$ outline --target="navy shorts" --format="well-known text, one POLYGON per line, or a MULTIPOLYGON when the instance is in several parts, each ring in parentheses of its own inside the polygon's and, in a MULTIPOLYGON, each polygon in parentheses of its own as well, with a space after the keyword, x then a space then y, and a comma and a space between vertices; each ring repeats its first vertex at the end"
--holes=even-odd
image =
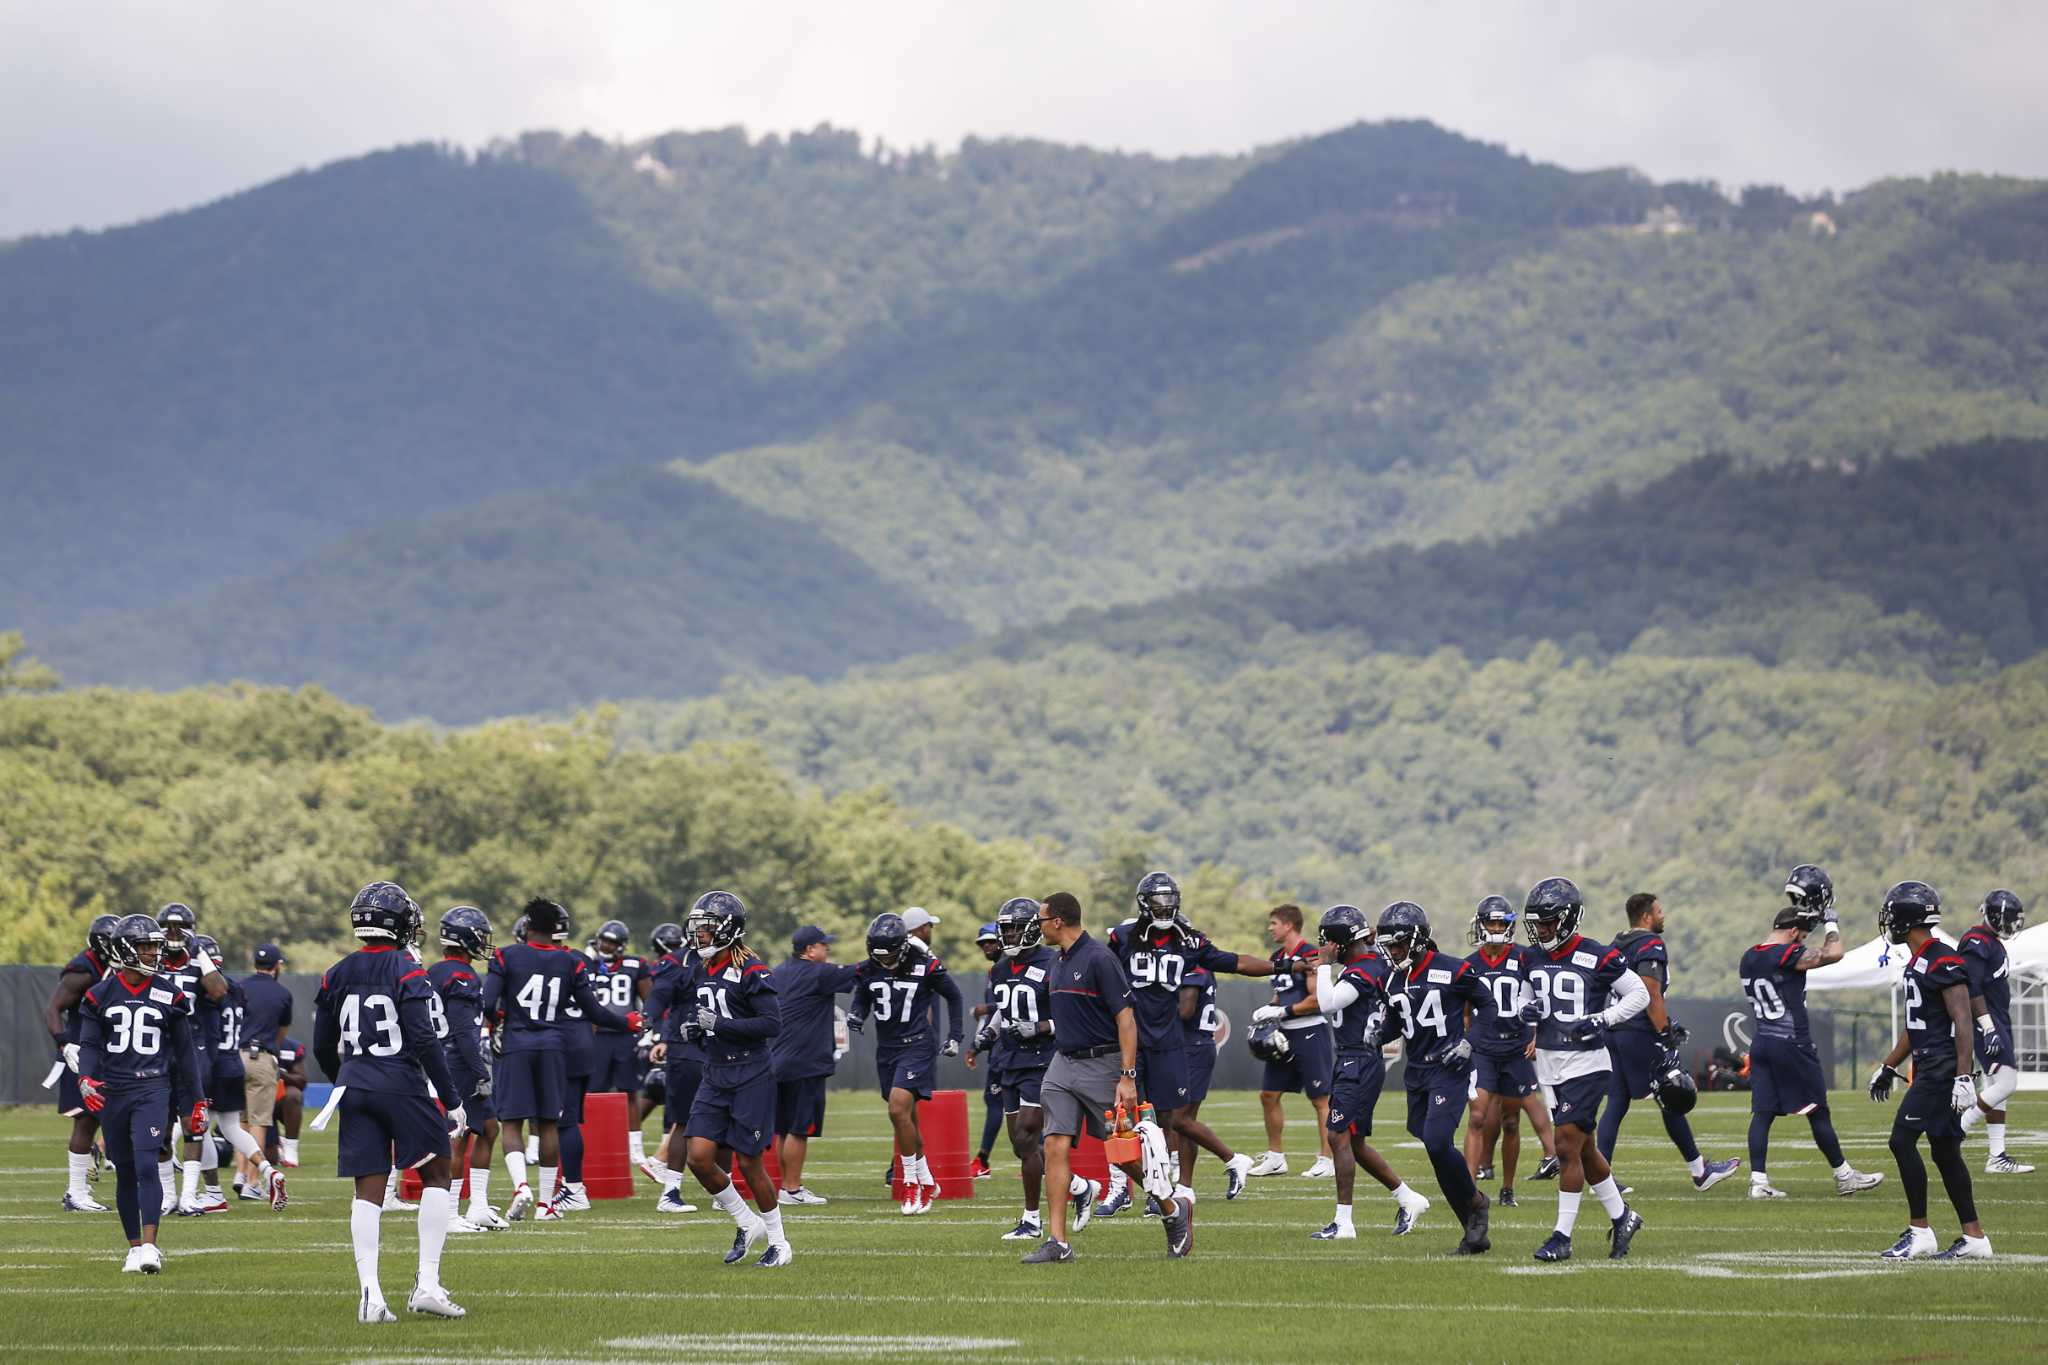
MULTIPOLYGON (((168 1108, 171 1096, 168 1088, 118 1089, 107 1087, 105 1107, 97 1117, 102 1131, 105 1155, 111 1164, 155 1167, 169 1129, 168 1108)), ((156 1221, 157 1208, 145 1210, 145 1222, 156 1221)))
POLYGON ((1384 1063, 1376 1053, 1340 1056, 1336 1059, 1329 1111, 1325 1127, 1332 1133, 1354 1132, 1362 1136, 1371 1136, 1373 1113, 1383 1088, 1385 1077, 1384 1063))
POLYGON ((1591 1132, 1596 1128, 1600 1106, 1611 1083, 1611 1072, 1604 1070, 1590 1075, 1566 1080, 1553 1087, 1546 1087, 1550 1101, 1552 1122, 1555 1126, 1572 1125, 1591 1132))
POLYGON ((1646 1099, 1652 1094, 1651 1079, 1667 1048, 1652 1033, 1636 1030, 1623 1030, 1609 1034, 1606 1041, 1614 1078, 1610 1083, 1610 1088, 1624 1087, 1628 1098, 1632 1100, 1646 1099))
POLYGON ((1206 1099, 1210 1089, 1218 1051, 1212 1042, 1195 1045, 1189 1045, 1184 1049, 1188 1073, 1188 1105, 1198 1105, 1206 1099))
POLYGON ((245 1071, 238 1065, 231 1071, 217 1064, 209 1075, 207 1094, 210 1109, 216 1113, 227 1112, 238 1113, 246 1107, 245 1071))
POLYGON ((1517 1053, 1506 1056, 1498 1056, 1484 1052, 1474 1052, 1472 1082, 1478 1090, 1512 1099, 1521 1099, 1538 1089, 1533 1061, 1517 1053))
POLYGON ((1426 1147, 1448 1145, 1457 1142, 1464 1126, 1468 1081, 1466 1075, 1448 1073, 1439 1066, 1428 1069, 1424 1084, 1407 1088, 1407 1132, 1422 1141, 1426 1147))
POLYGON ((697 1089, 685 1126, 685 1137, 709 1139, 742 1155, 759 1155, 773 1138, 776 1114, 777 1086, 771 1072, 763 1065, 744 1079, 716 1079, 709 1071, 697 1089))
POLYGON ((936 1068, 936 1051, 928 1047, 894 1054, 877 1055, 877 1068, 880 1093, 886 1101, 893 1089, 909 1090, 917 1100, 930 1099, 933 1092, 933 1078, 936 1068))
POLYGON ((1141 1047, 1137 1053, 1138 1093, 1158 1110, 1176 1110, 1187 1105, 1189 1090, 1186 1051, 1183 1043, 1157 1050, 1141 1047))
POLYGON ((1952 1108, 1951 1093, 1955 1077, 1952 1059, 1948 1066, 1917 1066, 1910 1086, 1895 1116, 1894 1131, 1901 1129, 1932 1138, 1950 1138, 1961 1140, 1964 1135, 1960 1115, 1952 1108))
POLYGON ((552 1121, 559 1120, 563 1108, 566 1080, 562 1053, 555 1050, 506 1051, 498 1059, 494 1096, 500 1116, 509 1122, 533 1119, 552 1121))
POLYGON ((61 1115, 74 1118, 86 1112, 78 1083, 78 1078, 67 1066, 60 1074, 56 1094, 56 1104, 61 1115))
POLYGON ((1751 1053, 1751 1113, 1775 1116, 1809 1113, 1827 1103, 1827 1083, 1814 1044, 1793 1039, 1761 1038, 1754 1040, 1751 1053))
POLYGON ((415 1169, 436 1157, 447 1158, 452 1154, 446 1121, 437 1105, 425 1095, 366 1090, 350 1085, 342 1096, 338 1116, 339 1132, 337 1174, 344 1178, 389 1174, 391 1170, 415 1169))
POLYGON ((700 1061, 688 1058, 677 1060, 672 1057, 664 1066, 664 1130, 677 1128, 686 1123, 703 1077, 703 1065, 700 1061))
POLYGON ((1293 1055, 1286 1062, 1269 1062, 1265 1064, 1261 1089, 1270 1092, 1300 1092, 1313 1099, 1331 1094, 1335 1064, 1333 1032, 1326 1023, 1313 1028, 1286 1031, 1293 1055))
POLYGON ((809 1137, 821 1136, 826 1109, 827 1075, 776 1081, 775 1131, 779 1134, 809 1137))
POLYGON ((1023 1108, 1042 1108, 1041 1089, 1045 1068, 1010 1069, 1002 1074, 1000 1089, 1002 1106, 1005 1114, 1015 1114, 1023 1108))
POLYGON ((467 1132, 481 1136, 486 1132, 487 1125, 497 1119, 492 1097, 475 1094, 473 1090, 464 1101, 465 1127, 467 1132))
POLYGON ((626 1034, 600 1034, 595 1048, 593 1068, 586 1087, 589 1093, 620 1092, 631 1093, 639 1089, 641 1077, 640 1064, 636 1057, 633 1039, 626 1034))

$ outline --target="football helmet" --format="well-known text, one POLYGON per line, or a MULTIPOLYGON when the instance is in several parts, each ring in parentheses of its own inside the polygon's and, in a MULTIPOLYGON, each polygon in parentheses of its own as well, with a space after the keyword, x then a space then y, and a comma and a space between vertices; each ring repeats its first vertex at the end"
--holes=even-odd
POLYGON ((2025 910, 2020 898, 2009 890, 1999 889, 1987 894, 1980 906, 1980 914, 1984 923, 2001 939, 2008 939, 2018 934, 2025 926, 2025 910))
POLYGON ((1269 1021, 1253 1027, 1248 1034, 1247 1046, 1252 1056, 1262 1061, 1273 1062, 1284 1062, 1292 1056, 1292 1045, 1285 1032, 1278 1023, 1269 1021))
POLYGON ((599 929, 596 942, 597 949, 600 955, 613 958, 623 955, 630 941, 630 931, 622 921, 608 920, 599 929))
POLYGON ((1421 950, 1430 945, 1430 928, 1426 913, 1419 905, 1409 901, 1397 901, 1387 906, 1379 917, 1375 937, 1380 953, 1389 963, 1398 964, 1411 959, 1421 950))
POLYGON ((681 925, 671 922, 665 922, 655 927, 650 936, 650 943, 655 951, 664 955, 675 953, 684 946, 684 931, 681 925))
POLYGON ((565 941, 570 931, 571 921, 567 908, 558 902, 542 897, 536 897, 525 904, 522 911, 525 927, 522 939, 538 933, 556 942, 565 941))
POLYGON ((745 936, 747 909, 742 901, 733 893, 716 890, 702 894, 692 906, 689 917, 690 936, 700 955, 730 948, 745 936))
POLYGON ((1347 904, 1338 904, 1327 908, 1319 920, 1317 940, 1319 944, 1326 943, 1336 946, 1341 957, 1348 959, 1355 948, 1373 943, 1373 932, 1363 913, 1358 907, 1347 904))
POLYGON ((1675 1051, 1666 1051, 1651 1075, 1652 1095, 1663 1110, 1669 1113, 1683 1115, 1691 1112, 1697 1102, 1697 1087, 1693 1078, 1685 1069, 1675 1051))
POLYGON ((1888 890, 1881 905, 1879 916, 1879 928, 1891 944, 1906 944, 1910 930, 1916 928, 1934 929, 1940 918, 1940 897, 1933 887, 1923 882, 1908 880, 1896 884, 1888 890))
POLYGON ((1583 899, 1577 886, 1569 878, 1551 877, 1538 882, 1529 892, 1525 901, 1524 914, 1527 918, 1527 932, 1530 942, 1547 950, 1568 941, 1575 933, 1583 914, 1583 899))
POLYGON ((1513 942, 1517 916, 1515 909, 1505 897, 1493 895, 1483 898, 1476 908, 1470 924, 1469 940, 1474 946, 1508 944, 1513 942))
POLYGON ((492 950, 492 933, 488 919, 479 908, 467 905, 458 905, 448 910, 441 919, 439 929, 439 941, 445 947, 454 948, 474 958, 488 957, 492 950))
POLYGON ((196 954, 203 954, 218 966, 221 960, 221 951, 217 940, 210 935, 196 934, 189 937, 190 950, 196 954))
POLYGON ((1004 902, 999 908, 995 923, 1002 942, 1004 955, 1012 957, 1018 956, 1042 944, 1042 927, 1037 922, 1042 906, 1037 900, 1027 897, 1016 897, 1004 902))
POLYGON ((1181 905, 1181 894, 1175 878, 1163 871, 1154 871, 1145 875, 1137 885, 1135 896, 1139 919, 1155 931, 1164 931, 1178 925, 1181 905))
POLYGON ((157 914, 156 921, 164 936, 164 953, 172 955, 185 955, 190 952, 186 941, 196 930, 196 917, 191 909, 183 903, 172 902, 162 907, 157 914))
POLYGON ((158 970, 165 934, 155 919, 143 914, 131 914, 119 920, 109 942, 110 959, 116 967, 148 972, 158 970))
POLYGON ((910 934, 900 914, 885 911, 875 917, 866 931, 866 945, 869 957, 886 970, 893 971, 902 962, 910 934))
POLYGON ((354 936, 361 940, 386 940, 398 946, 410 945, 417 936, 421 922, 421 911, 417 903, 395 882, 380 880, 365 885, 356 894, 349 909, 354 936))
POLYGON ((87 939, 87 951, 104 963, 112 960, 112 940, 122 918, 108 913, 94 917, 90 924, 87 939))
POLYGON ((1818 928, 1834 903, 1834 889, 1829 875, 1817 865, 1801 864, 1788 873, 1784 890, 1790 904, 1800 912, 1793 926, 1810 933, 1818 928))

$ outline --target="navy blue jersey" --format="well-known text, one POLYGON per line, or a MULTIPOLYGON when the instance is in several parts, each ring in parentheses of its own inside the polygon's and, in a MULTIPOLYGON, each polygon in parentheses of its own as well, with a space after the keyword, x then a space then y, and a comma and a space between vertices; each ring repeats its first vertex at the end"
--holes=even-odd
POLYGON ((178 1110, 188 1109, 202 1093, 204 1073, 197 1054, 192 1026, 193 1001, 168 975, 157 973, 134 986, 118 973, 105 977, 87 992, 80 1009, 80 1077, 101 1081, 110 1091, 160 1089, 168 1092, 178 1110))
MULTIPOLYGON (((652 966, 639 956, 627 954, 614 961, 599 958, 591 961, 590 972, 593 988, 599 999, 606 1007, 621 1015, 638 1009, 644 996, 640 983, 652 980, 652 966)), ((617 1032, 606 1028, 600 1024, 598 1032, 617 1032)))
POLYGON ((243 1034, 247 1044, 274 1051, 283 1030, 293 1022, 293 998, 290 991, 268 973, 257 972, 243 978, 239 983, 245 999, 245 1009, 243 1034))
MULTIPOLYGON (((1001 959, 991 967, 989 993, 995 1019, 1007 1019, 1020 1024, 1033 1025, 1052 1020, 1051 991, 1053 973, 1056 969, 1056 952, 1042 945, 1012 958, 1001 959)), ((1029 1070, 1050 1063, 1056 1041, 1051 1031, 1043 1031, 1024 1038, 1013 1033, 1003 1034, 992 1064, 1006 1070, 1029 1070)), ((1174 1046, 1180 1046, 1177 1032, 1174 1046)))
POLYGON ((205 1046, 218 1057, 223 1054, 234 1062, 229 1071, 240 1070, 239 1054, 244 1042, 243 1028, 246 1015, 246 1000, 238 983, 228 980, 226 994, 218 1001, 209 1000, 203 993, 194 998, 196 1018, 200 1023, 205 1046))
POLYGON ((1179 991, 1191 969, 1203 968, 1213 972, 1235 972, 1238 955, 1224 951, 1200 934, 1174 927, 1159 931, 1134 919, 1123 922, 1110 931, 1107 941, 1110 951, 1116 955, 1129 985, 1140 1046, 1149 1049, 1177 1048, 1185 1042, 1179 1012, 1179 991))
POLYGON ((624 1032, 627 1022, 599 1002, 591 983, 589 958, 553 944, 513 943, 495 951, 483 987, 482 1007, 486 1018, 503 1017, 504 1051, 560 1050, 566 1052, 578 1041, 569 1037, 570 1029, 580 1030, 585 1048, 592 1020, 624 1032), (567 1007, 574 1005, 580 1014, 571 1014, 567 1007))
POLYGON ((1753 946, 1745 951, 1739 963, 1740 984, 1748 1001, 1753 1022, 1752 1037, 1811 1041, 1806 1005, 1806 972, 1794 969, 1807 950, 1802 943, 1773 943, 1753 946))
POLYGON ((1535 950, 1527 960, 1532 997, 1525 1003, 1523 1018, 1538 1022, 1538 1049, 1557 1051, 1604 1051, 1605 1043, 1599 1039, 1575 1043, 1567 1036, 1572 1026, 1606 1009, 1613 986, 1627 970, 1619 953, 1605 945, 1576 934, 1553 951, 1535 950))
POLYGON ((1131 1004, 1131 992, 1116 957, 1108 948, 1084 932, 1070 945, 1057 953, 1051 1004, 1057 1050, 1073 1052, 1118 1043, 1116 1015, 1131 1004))
POLYGON ((1196 1009, 1182 1020, 1184 1045, 1191 1048, 1205 1047, 1214 1052, 1216 1046, 1215 1033, 1222 1023, 1218 1008, 1215 974, 1206 968, 1195 967, 1190 969, 1184 982, 1184 987, 1198 990, 1200 994, 1196 1009))
MULTIPOLYGON (((1660 991, 1669 992, 1669 960, 1667 947, 1660 934, 1646 929, 1632 929, 1617 937, 1612 946, 1628 969, 1658 984, 1660 991)), ((1615 1032, 1654 1033, 1647 1009, 1616 1026, 1615 1032)))
POLYGON ((935 999, 946 999, 950 1015, 950 1037, 956 1041, 961 1037, 963 1008, 959 989, 936 956, 907 948, 895 970, 888 970, 870 958, 856 967, 858 985, 849 1012, 853 1017, 875 1021, 878 1047, 884 1052, 920 1047, 934 1041, 931 1014, 935 999))
POLYGON ((440 999, 448 1033, 441 1042, 460 1094, 468 1094, 480 1079, 492 1073, 483 1049, 481 1030, 482 1008, 482 984, 473 965, 461 956, 448 956, 428 966, 428 980, 440 999))
POLYGON ((1358 998, 1332 1018, 1335 1044, 1338 1054, 1354 1054, 1378 1051, 1378 1032, 1389 1004, 1387 991, 1388 966, 1378 955, 1368 950, 1363 955, 1340 966, 1337 978, 1338 984, 1349 983, 1358 993, 1358 998))
POLYGON ((835 1068, 835 1004, 837 995, 855 989, 858 977, 854 966, 792 958, 773 968, 782 1026, 774 1038, 771 1061, 777 1080, 794 1080, 833 1075, 835 1068))
POLYGON ((1956 948, 1931 936, 1909 960, 1903 977, 1904 1017, 1916 1070, 1926 1069, 1935 1074, 1953 1075, 1956 1060, 1954 1024, 1946 1005, 1944 992, 1959 987, 1968 992, 1970 984, 1966 960, 1956 948))
POLYGON ((1431 949, 1389 971, 1386 986, 1389 1003, 1399 1018, 1406 1047, 1405 1079, 1411 1087, 1426 1084, 1437 1056, 1465 1038, 1467 1006, 1477 1011, 1490 1003, 1492 997, 1479 976, 1465 960, 1431 949))
POLYGON ((1969 979, 1971 995, 1982 999, 1993 1026, 2004 1040, 2012 1039, 2009 969, 2008 955, 2003 943, 1990 929, 1974 925, 1962 935, 1958 945, 1969 979))
MULTIPOLYGON (((1287 1007, 1307 998, 1313 983, 1318 961, 1317 945, 1304 940, 1291 949, 1279 949, 1268 956, 1275 967, 1271 982, 1273 992, 1272 1003, 1287 1007)), ((1289 1020, 1289 1024, 1299 1024, 1301 1020, 1289 1020)))
POLYGON ((718 1016, 712 1036, 704 1042, 709 1078, 728 1084, 758 1072, 766 1074, 772 1041, 781 1029, 780 1005, 771 968, 756 958, 738 959, 732 952, 723 952, 704 964, 694 983, 695 1000, 678 1002, 685 1010, 710 1010, 718 1016))
POLYGON ((1535 950, 1523 945, 1501 945, 1484 945, 1465 959, 1486 990, 1486 999, 1474 1012, 1469 1033, 1476 1051, 1495 1057, 1521 1056, 1532 1033, 1518 1014, 1528 975, 1529 962, 1535 950))
MULTIPOLYGON (((63 968, 61 975, 81 974, 88 978, 88 989, 106 976, 107 965, 88 950, 74 956, 63 968)), ((79 1014, 83 999, 81 995, 80 1004, 71 1006, 62 1011, 60 1016, 63 1025, 62 1042, 75 1042, 79 1041, 79 1014)))
POLYGON ((288 1036, 278 1043, 276 1053, 280 1077, 295 1065, 303 1061, 307 1054, 306 1046, 298 1040, 288 1036))
POLYGON ((164 954, 165 959, 159 969, 159 974, 167 977, 194 1002, 195 1011, 199 999, 204 993, 201 983, 201 974, 195 961, 188 956, 173 964, 168 959, 169 954, 164 954))
POLYGON ((446 1031, 445 1015, 424 967, 409 954, 385 944, 368 944, 334 964, 324 975, 315 998, 314 1056, 337 1084, 382 1092, 424 1094, 429 1082, 445 1103, 459 1103, 460 1093, 449 1070, 440 1040, 446 1031))
POLYGON ((702 970, 702 963, 693 950, 685 949, 667 954, 657 962, 646 1004, 645 1012, 658 1037, 667 1047, 666 1060, 671 1063, 684 1060, 702 1062, 706 1059, 700 1042, 693 1037, 685 1041, 680 1028, 684 1023, 695 1023, 694 985, 702 970))
MULTIPOLYGON (((991 963, 985 978, 983 1001, 986 1026, 992 1029, 1000 1016, 998 994, 996 989, 997 975, 1003 964, 1000 960, 991 963)), ((1009 1034, 998 1031, 989 1053, 989 1067, 992 1075, 1000 1074, 1010 1054, 1013 1040, 1009 1034)))

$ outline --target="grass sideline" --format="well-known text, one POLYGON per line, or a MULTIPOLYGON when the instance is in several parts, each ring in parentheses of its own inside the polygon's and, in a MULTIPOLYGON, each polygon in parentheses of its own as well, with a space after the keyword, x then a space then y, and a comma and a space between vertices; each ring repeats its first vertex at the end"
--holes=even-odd
MULTIPOLYGON (((2012 1150, 2045 1170, 2025 1177, 1984 1177, 1982 1137, 1968 1146, 1981 1213, 2000 1259, 1989 1266, 1879 1265, 1873 1257, 1906 1223, 1885 1137, 1893 1108, 1838 1091, 1834 1111, 1852 1162, 1888 1175, 1876 1192, 1840 1199, 1800 1120, 1779 1121, 1771 1172, 1791 1200, 1749 1201, 1746 1170, 1708 1194, 1693 1191, 1649 1104, 1630 1113, 1616 1158, 1648 1223, 1626 1263, 1607 1262, 1602 1214, 1589 1198, 1574 1263, 1546 1268, 1530 1259, 1554 1220, 1556 1184, 1520 1181, 1521 1208, 1495 1210, 1493 1255, 1474 1261, 1446 1255, 1457 1234, 1440 1200, 1412 1237, 1390 1238, 1391 1202, 1362 1178, 1357 1242, 1318 1244, 1306 1235, 1329 1218, 1331 1184, 1298 1175, 1314 1154, 1306 1104, 1291 1103, 1287 1145, 1296 1174, 1256 1180, 1237 1202, 1223 1200, 1221 1166, 1205 1156, 1198 1169, 1197 1247, 1188 1262, 1168 1263, 1158 1225, 1129 1212, 1078 1235, 1073 1265, 1027 1268, 1016 1263, 1028 1245, 996 1240, 1016 1219, 1014 1159, 1004 1154, 973 1200, 944 1203, 927 1218, 901 1218, 879 1184, 889 1145, 879 1100, 835 1091, 826 1136, 814 1144, 809 1183, 832 1199, 824 1209, 786 1211, 797 1262, 781 1273, 721 1265, 731 1224, 712 1210, 680 1219, 655 1215, 651 1197, 603 1203, 561 1225, 450 1239, 442 1277, 470 1317, 450 1323, 402 1313, 396 1326, 358 1327, 343 1183, 332 1176, 333 1136, 308 1133, 285 1213, 239 1202, 229 1214, 166 1221, 162 1277, 122 1276, 117 1216, 61 1213, 63 1121, 45 1109, 0 1109, 0 1359, 29 1362, 69 1357, 412 1362, 745 1362, 995 1356, 1006 1362, 1417 1360, 2005 1361, 2048 1354, 2048 1104, 2027 1094, 2013 1112, 2012 1150)), ((1709 1156, 1742 1155, 1747 1096, 1706 1095, 1694 1123, 1709 1156)), ((1434 1181, 1390 1094, 1375 1121, 1396 1169, 1435 1199, 1434 1181)), ((410 1284, 415 1244, 411 1214, 385 1218, 383 1284, 396 1309, 410 1284)), ((1254 1095, 1217 1094, 1205 1115, 1234 1146, 1263 1149, 1254 1095)), ((1944 1245, 1956 1232, 1936 1182, 1932 1220, 1944 1245)), ((111 1174, 97 1191, 111 1205, 111 1174)))

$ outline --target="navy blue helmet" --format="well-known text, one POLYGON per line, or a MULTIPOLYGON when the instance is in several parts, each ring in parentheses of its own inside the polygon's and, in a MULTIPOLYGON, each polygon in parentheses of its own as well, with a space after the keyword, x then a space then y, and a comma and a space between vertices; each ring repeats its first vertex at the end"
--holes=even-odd
POLYGON ((1651 1077, 1652 1094, 1659 1106, 1668 1113, 1683 1115, 1691 1112, 1697 1104, 1697 1084, 1681 1063, 1676 1052, 1672 1050, 1664 1055, 1651 1077))
POLYGON ((1554 948, 1568 941, 1576 932, 1583 914, 1583 899, 1577 886, 1568 878, 1552 877, 1538 882, 1527 895, 1524 908, 1529 940, 1540 948, 1554 948))
POLYGON ((1318 928, 1318 942, 1332 944, 1347 958, 1355 948, 1372 943, 1374 932, 1359 907, 1347 904, 1337 904, 1323 911, 1318 928))
POLYGON ((893 970, 901 963, 909 937, 909 931, 901 916, 893 912, 883 912, 875 917, 866 931, 866 945, 869 957, 886 969, 893 970))
POLYGON ((209 935, 200 934, 192 936, 190 941, 192 949, 198 954, 203 954, 217 965, 221 959, 220 947, 217 940, 209 935))
POLYGON ((666 922, 656 926, 650 936, 650 942, 655 951, 664 955, 674 953, 683 947, 684 941, 684 932, 681 925, 671 922, 666 922))
POLYGON ((103 962, 112 961, 112 938, 120 923, 120 917, 103 913, 92 920, 88 930, 87 951, 103 962))
POLYGON ((114 966, 152 972, 158 968, 165 937, 156 920, 147 915, 131 914, 120 919, 110 939, 110 958, 114 966))
POLYGON ((630 940, 630 931, 624 923, 615 919, 606 921, 599 929, 596 940, 599 951, 605 955, 615 957, 623 954, 630 940))
POLYGON ((1475 910, 1470 926, 1469 941, 1474 945, 1496 945, 1513 943, 1517 914, 1513 906, 1504 896, 1490 895, 1481 900, 1475 910))
POLYGON ((554 941, 564 941, 570 930, 570 916, 567 908, 558 902, 542 897, 537 897, 524 904, 521 917, 524 927, 517 935, 521 941, 536 933, 543 935, 554 941))
POLYGON ((1788 873, 1784 890, 1791 906, 1800 912, 1795 918, 1794 927, 1810 932, 1818 928, 1834 903, 1834 889, 1829 875, 1815 864, 1801 864, 1788 873))
POLYGON ((2025 910, 2020 898, 2009 890, 2000 889, 1990 892, 1979 907, 1983 922, 2001 939, 2008 939, 2018 934, 2025 927, 2025 910))
POLYGON ((1157 929, 1163 930, 1173 926, 1178 922, 1181 905, 1181 894, 1175 878, 1163 871, 1154 871, 1146 874, 1137 884, 1135 896, 1139 918, 1157 929))
POLYGON ((1426 913, 1419 905, 1405 900, 1391 903, 1381 912, 1376 929, 1376 941, 1382 955, 1391 963, 1397 964, 1412 959, 1418 951, 1431 945, 1430 928, 1426 913))
POLYGON ((1908 940, 1908 932, 1914 928, 1932 929, 1940 920, 1940 898, 1934 888, 1924 882, 1909 880, 1898 883, 1888 890, 1880 907, 1879 926, 1888 941, 1894 944, 1905 944, 1908 940))
POLYGON ((1015 957, 1040 945, 1042 941, 1042 928, 1037 921, 1042 908, 1040 902, 1030 897, 1017 897, 1006 901, 999 907, 996 923, 1005 955, 1015 957))
POLYGON ((183 903, 172 902, 162 907, 157 914, 155 921, 164 934, 164 952, 171 954, 187 954, 189 950, 187 942, 188 937, 196 932, 196 917, 191 909, 183 903))
POLYGON ((692 906, 689 917, 689 929, 699 953, 722 951, 739 942, 745 935, 747 910, 740 898, 727 891, 712 891, 701 895, 692 906))
POLYGON ((439 934, 440 942, 444 947, 451 947, 474 958, 488 957, 492 949, 492 931, 487 917, 479 908, 468 905, 459 905, 449 909, 440 920, 439 934))
POLYGON ((1286 1062, 1292 1055, 1292 1045, 1286 1033, 1275 1020, 1253 1026, 1248 1035, 1247 1046, 1253 1057, 1265 1062, 1286 1062))
POLYGON ((416 937, 421 924, 421 909, 400 885, 390 881, 381 880, 368 883, 357 892, 350 907, 351 926, 355 936, 361 940, 384 939, 400 946, 410 945, 416 937))

